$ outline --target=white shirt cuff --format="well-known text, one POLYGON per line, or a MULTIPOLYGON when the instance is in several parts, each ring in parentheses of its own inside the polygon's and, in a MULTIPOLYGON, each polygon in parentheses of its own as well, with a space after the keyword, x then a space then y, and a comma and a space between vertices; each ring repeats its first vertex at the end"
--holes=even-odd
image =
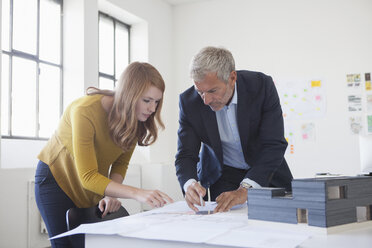
POLYGON ((187 192, 187 188, 194 182, 196 182, 196 180, 192 178, 190 179, 184 184, 183 188, 185 193, 187 192))
POLYGON ((250 179, 246 178, 241 181, 249 184, 253 187, 251 188, 262 188, 261 185, 260 185, 254 181, 250 179))
MULTIPOLYGON (((250 179, 246 178, 241 182, 245 182, 249 184, 254 188, 262 188, 261 185, 260 185, 254 181, 250 179)), ((196 182, 196 180, 192 178, 190 179, 185 183, 183 187, 185 193, 186 191, 187 193, 187 188, 194 182, 196 182)))

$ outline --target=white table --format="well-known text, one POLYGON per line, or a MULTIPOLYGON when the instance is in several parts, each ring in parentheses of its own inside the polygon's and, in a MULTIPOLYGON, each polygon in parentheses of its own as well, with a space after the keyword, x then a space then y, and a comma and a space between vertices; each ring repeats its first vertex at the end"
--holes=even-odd
MULTIPOLYGON (((221 246, 180 242, 156 240, 149 240, 133 238, 122 237, 118 235, 86 235, 86 242, 85 247, 90 248, 100 248, 104 247, 117 248, 115 247, 138 248, 150 247, 157 248, 175 248, 180 247, 184 248, 188 247, 197 248, 208 248, 212 247, 221 248, 221 246)), ((346 247, 347 248, 353 247, 358 248, 370 248, 372 245, 372 226, 361 230, 347 231, 337 234, 317 235, 305 241, 300 247, 307 248, 321 247, 338 248, 346 247)))
MULTIPOLYGON (((333 230, 331 234, 326 234, 325 229, 321 228, 308 227, 306 224, 295 225, 291 224, 261 221, 248 221, 255 227, 256 225, 261 227, 266 225, 271 227, 275 227, 279 230, 292 229, 292 230, 301 229, 306 233, 310 233, 311 237, 303 242, 299 247, 307 248, 320 247, 348 248, 352 247, 359 248, 368 248, 372 247, 372 221, 362 223, 345 225, 327 230, 333 230)), ((123 237, 119 235, 108 235, 86 234, 85 248, 109 248, 122 247, 139 248, 148 247, 175 248, 180 247, 184 248, 188 247, 197 248, 208 248, 213 247, 220 248, 223 246, 200 243, 194 243, 160 240, 152 240, 136 238, 123 237)), ((248 209, 244 209, 236 212, 246 211, 248 209)))

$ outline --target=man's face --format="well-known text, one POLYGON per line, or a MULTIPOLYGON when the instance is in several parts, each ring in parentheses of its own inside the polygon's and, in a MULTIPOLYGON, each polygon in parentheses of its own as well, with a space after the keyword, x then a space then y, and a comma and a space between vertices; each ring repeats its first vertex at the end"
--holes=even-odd
POLYGON ((229 78, 228 83, 222 82, 224 81, 219 80, 216 73, 208 73, 202 80, 198 82, 194 82, 194 86, 196 90, 199 94, 204 102, 204 104, 209 106, 213 111, 217 111, 223 108, 230 100, 233 94, 234 90, 234 84, 236 80, 236 72, 232 71, 229 78))

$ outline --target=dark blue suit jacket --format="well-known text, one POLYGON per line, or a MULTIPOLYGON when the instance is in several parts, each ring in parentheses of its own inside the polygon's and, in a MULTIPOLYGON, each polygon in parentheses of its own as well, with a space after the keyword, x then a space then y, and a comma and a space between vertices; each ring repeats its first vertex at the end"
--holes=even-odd
MULTIPOLYGON (((243 71, 237 71, 237 79, 236 84, 238 97, 237 112, 237 119, 242 148, 245 160, 251 167, 245 176, 263 186, 285 187, 287 191, 291 189, 292 175, 284 158, 287 143, 284 137, 283 117, 278 95, 271 77, 259 72, 243 71)), ((182 188, 185 182, 191 178, 201 181, 204 187, 211 185, 221 176, 223 161, 223 154, 215 112, 207 105, 206 106, 193 86, 180 95, 179 103, 180 111, 179 115, 178 148, 175 165, 178 179, 182 188)))

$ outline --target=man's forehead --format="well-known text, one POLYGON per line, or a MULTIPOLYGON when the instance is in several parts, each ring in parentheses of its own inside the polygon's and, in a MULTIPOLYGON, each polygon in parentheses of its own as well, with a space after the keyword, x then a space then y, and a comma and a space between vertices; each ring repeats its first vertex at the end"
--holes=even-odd
POLYGON ((214 83, 200 82, 194 82, 194 86, 195 90, 200 91, 198 92, 203 92, 211 90, 211 89, 216 87, 218 85, 214 83))
POLYGON ((194 86, 196 90, 201 91, 207 91, 213 88, 218 87, 219 83, 220 83, 218 79, 215 75, 205 75, 207 76, 203 79, 199 81, 194 81, 194 86))

